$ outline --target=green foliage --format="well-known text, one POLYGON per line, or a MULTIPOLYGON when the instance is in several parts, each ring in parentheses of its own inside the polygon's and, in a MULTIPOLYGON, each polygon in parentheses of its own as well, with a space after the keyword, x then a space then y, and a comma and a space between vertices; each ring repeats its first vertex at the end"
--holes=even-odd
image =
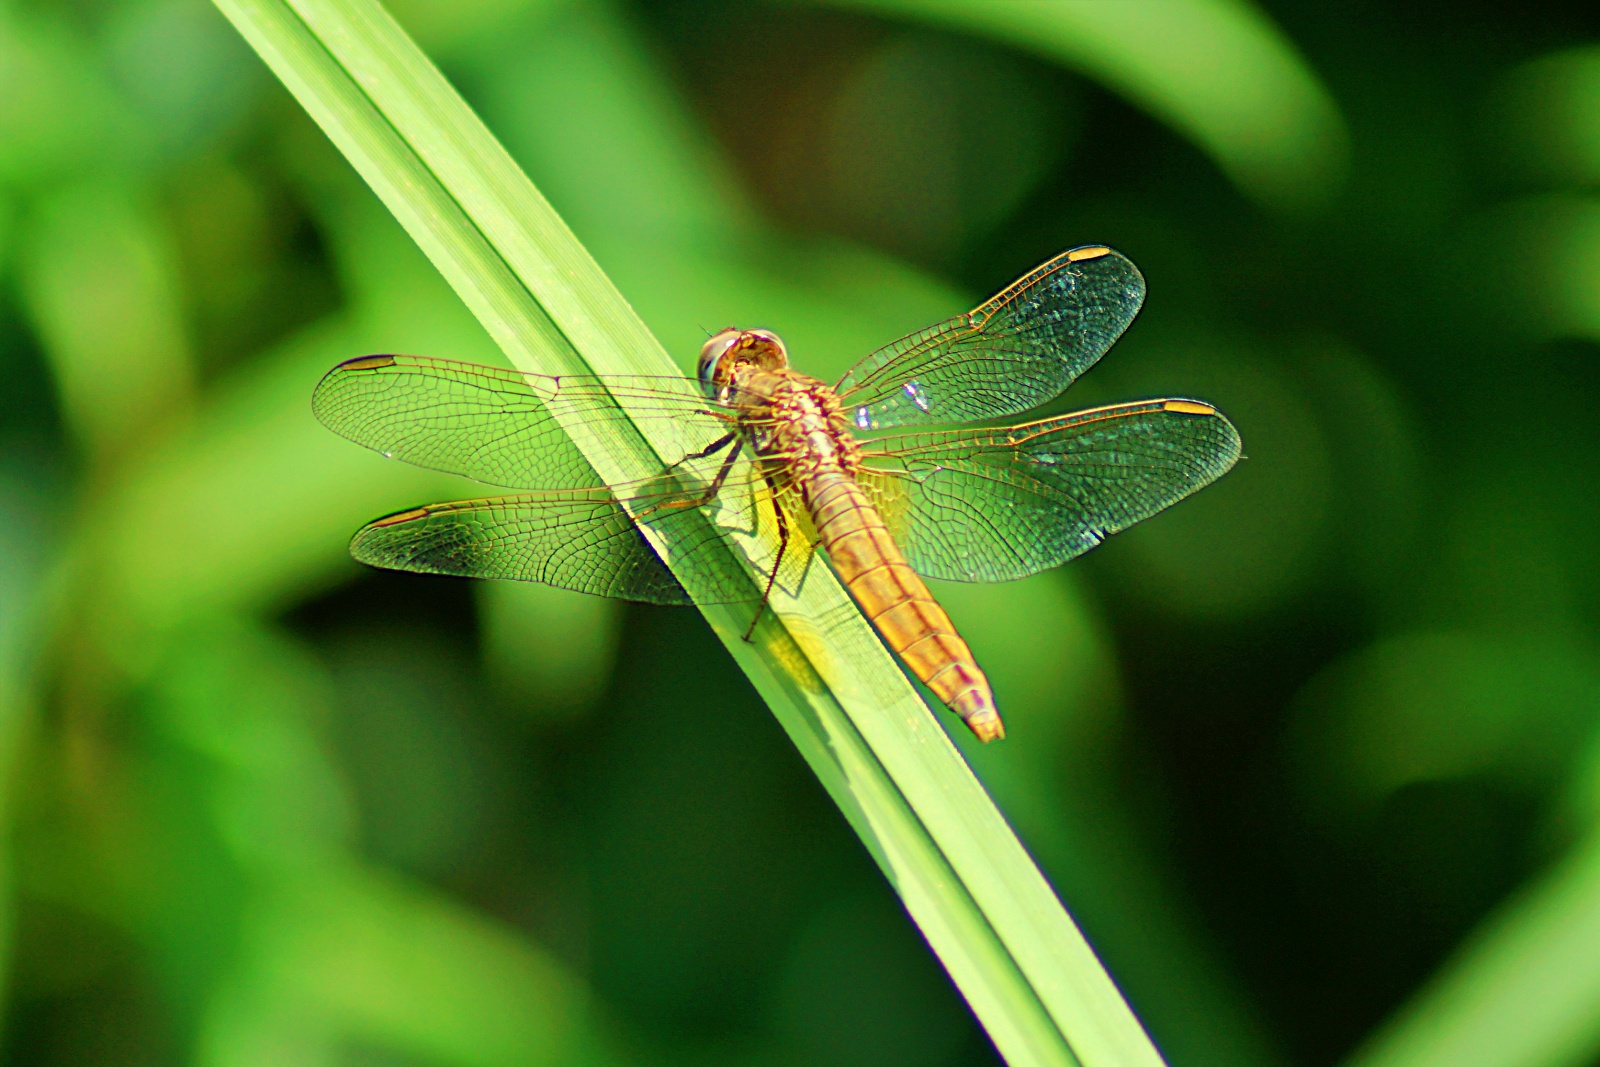
POLYGON ((1172 1064, 1587 1065, 1600 1047, 1595 813, 1600 802, 1593 367, 1599 333, 1594 46, 1558 7, 1367 12, 1207 0, 1153 6, 876 0, 807 5, 406 0, 394 9, 516 161, 494 156, 471 119, 435 110, 434 76, 322 20, 366 9, 325 3, 234 8, 301 13, 343 58, 374 77, 301 94, 408 113, 386 129, 342 119, 347 147, 407 223, 399 227, 225 20, 203 0, 34 1, 0 13, 0 671, 6 1055, 29 1064, 992 1063, 990 1046, 765 703, 773 704, 921 923, 1003 1048, 1050 1049, 1063 1002, 1024 956, 1061 957, 1063 927, 1039 882, 1011 899, 1023 859, 896 673, 888 694, 904 723, 842 713, 804 685, 804 647, 836 690, 893 669, 843 602, 790 605, 760 649, 722 641, 746 620, 624 607, 545 591, 362 574, 344 555, 349 532, 379 513, 476 489, 361 452, 310 418, 310 387, 337 360, 383 350, 496 362, 504 345, 541 361, 686 367, 707 331, 734 322, 778 329, 804 369, 831 377, 872 346, 960 309, 1061 247, 1103 240, 1130 254, 1150 281, 1148 310, 1066 406, 1178 392, 1215 400, 1238 422, 1250 456, 1221 484, 1059 572, 1008 585, 937 588, 994 681, 1012 736, 998 747, 954 739, 1172 1064), (627 304, 515 177, 524 169, 627 304), (825 643, 785 638, 828 609, 825 643), (461 160, 493 176, 465 203, 461 160), (557 246, 574 275, 539 274, 557 246))

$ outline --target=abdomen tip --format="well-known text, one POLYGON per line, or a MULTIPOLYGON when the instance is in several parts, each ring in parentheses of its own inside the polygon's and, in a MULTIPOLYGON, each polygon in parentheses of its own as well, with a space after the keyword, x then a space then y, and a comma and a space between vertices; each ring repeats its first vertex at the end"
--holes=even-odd
POLYGON ((992 697, 982 689, 970 689, 956 697, 950 705, 979 740, 985 742, 1004 738, 1005 734, 1003 723, 993 703, 992 697))

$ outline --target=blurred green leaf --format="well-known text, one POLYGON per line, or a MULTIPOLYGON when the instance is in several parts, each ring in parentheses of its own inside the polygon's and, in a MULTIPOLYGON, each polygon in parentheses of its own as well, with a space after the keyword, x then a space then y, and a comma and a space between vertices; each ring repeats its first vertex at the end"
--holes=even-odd
MULTIPOLYGON (((46 505, 37 489, 26 485, 11 468, 10 457, 0 456, 0 783, 13 784, 38 700, 37 645, 57 602, 59 573, 54 569, 47 537, 46 505)), ((12 953, 16 861, 13 822, 17 800, 13 789, 0 792, 0 970, 9 980, 0 983, 0 996, 10 995, 14 965, 12 953)))
POLYGON ((134 677, 143 674, 161 634, 195 616, 217 611, 267 609, 330 583, 353 569, 344 547, 352 529, 401 500, 464 494, 471 483, 394 463, 344 444, 308 416, 310 391, 325 369, 350 354, 403 346, 480 358, 491 350, 487 338, 392 221, 368 204, 369 223, 358 210, 343 216, 347 232, 334 231, 356 298, 349 315, 319 325, 217 387, 199 418, 153 450, 89 505, 93 516, 81 532, 84 564, 100 583, 96 609, 100 640, 134 677))
POLYGON ((1600 838, 1593 835, 1555 868, 1517 893, 1417 995, 1345 1063, 1347 1067, 1554 1067, 1592 1063, 1600 1049, 1600 951, 1600 838))
POLYGON ((1008 51, 922 30, 893 35, 848 74, 825 109, 812 172, 803 171, 794 178, 796 207, 833 219, 866 239, 924 262, 948 263, 1016 210, 1072 145, 1070 113, 1078 101, 1046 83, 1008 51))
POLYGON ((1304 689, 1297 703, 1295 728, 1296 764, 1309 794, 1323 813, 1347 819, 1368 814, 1386 798, 1409 784, 1484 776, 1527 787, 1569 774, 1583 739, 1600 726, 1600 662, 1591 652, 1554 637, 1462 632, 1415 632, 1396 635, 1330 665, 1304 689))
POLYGON ((203 764, 198 788, 213 823, 235 862, 247 871, 271 877, 286 870, 299 872, 339 858, 353 837, 355 815, 350 797, 320 734, 334 704, 327 674, 305 649, 263 625, 230 614, 217 614, 188 620, 173 637, 150 685, 153 696, 148 714, 158 734, 203 764))
POLYGON ((90 49, 60 21, 8 6, 0 11, 0 180, 20 187, 63 181, 83 171, 118 170, 144 156, 138 122, 97 67, 90 49))
POLYGON ((192 400, 193 382, 180 289, 165 232, 136 191, 123 185, 96 180, 57 190, 34 205, 20 255, 23 288, 38 331, 50 357, 67 419, 91 454, 102 463, 114 461, 113 449, 129 446, 154 425, 185 410, 192 400))
POLYGON ((1581 337, 1600 340, 1600 200, 1587 196, 1559 193, 1520 199, 1500 207, 1469 234, 1474 241, 1473 258, 1478 260, 1484 247, 1517 248, 1521 255, 1495 262, 1473 286, 1498 311, 1532 338, 1581 337))
POLYGON ((169 154, 181 153, 240 120, 264 80, 248 60, 248 52, 211 5, 202 0, 135 0, 114 6, 103 32, 110 65, 127 99, 146 118, 145 130, 160 151, 169 154))
POLYGON ((259 899, 248 915, 245 955, 231 1001, 220 1002, 202 1047, 203 1063, 243 1067, 296 1031, 323 1029, 331 1051, 356 1045, 391 1050, 450 1067, 511 1067, 515 1065, 606 1064, 618 1061, 594 1035, 594 1011, 580 985, 555 961, 506 930, 436 895, 383 874, 352 868, 299 882, 287 881, 259 899))
POLYGON ((1517 176, 1565 188, 1592 188, 1600 185, 1600 48, 1586 47, 1543 56, 1510 72, 1495 89, 1488 102, 1489 133, 1501 151, 1496 153, 1500 164, 1517 176))
POLYGON ((352 826, 350 802, 319 733, 333 701, 329 680, 305 651, 260 624, 223 615, 192 623, 177 635, 152 685, 153 719, 175 751, 164 756, 167 786, 186 777, 179 764, 196 762, 190 794, 202 798, 214 832, 237 870, 219 871, 218 855, 195 847, 170 850, 174 867, 145 920, 153 937, 172 939, 160 962, 213 972, 187 994, 205 1003, 197 1022, 199 1062, 216 1067, 246 1067, 274 1049, 316 1061, 355 1044, 461 1067, 613 1062, 582 984, 555 960, 512 932, 424 888, 363 868, 347 852, 352 826), (210 942, 196 940, 197 929, 212 931, 210 942))
POLYGON ((1346 164, 1347 136, 1335 103, 1297 51, 1260 10, 1242 0, 1167 0, 1161 3, 1040 2, 1025 0, 828 0, 832 3, 927 21, 990 36, 1064 63, 1118 92, 1197 142, 1246 193, 1274 209, 1296 211, 1324 203, 1340 189, 1346 164))
POLYGON ((649 68, 642 43, 629 38, 619 18, 603 5, 570 4, 535 33, 486 45, 478 54, 487 74, 482 105, 507 146, 664 344, 689 369, 709 330, 733 322, 758 323, 779 331, 806 371, 831 380, 878 343, 971 306, 964 295, 897 260, 858 245, 786 233, 759 220, 736 186, 733 170, 702 131, 698 131, 662 73, 649 68))

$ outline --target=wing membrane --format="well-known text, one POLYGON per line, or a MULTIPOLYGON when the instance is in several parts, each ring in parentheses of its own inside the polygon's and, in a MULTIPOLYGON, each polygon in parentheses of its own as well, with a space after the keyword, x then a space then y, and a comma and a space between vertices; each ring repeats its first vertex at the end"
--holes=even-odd
POLYGON ((862 476, 912 567, 926 576, 963 581, 1000 581, 1018 578, 1058 565, 1094 547, 1106 537, 1160 511, 1224 474, 1241 454, 1239 436, 1229 421, 1207 403, 1169 398, 1114 406, 996 430, 951 431, 889 437, 872 442, 864 454, 869 468, 862 476))
MULTIPOLYGON (((358 561, 383 568, 455 576, 533 581, 591 594, 656 604, 731 603, 758 600, 760 589, 730 555, 716 530, 692 515, 700 501, 693 494, 622 489, 641 524, 662 530, 673 555, 694 573, 695 598, 684 589, 610 489, 599 487, 434 504, 397 513, 364 526, 351 541, 351 554, 358 561)), ((708 509, 719 508, 732 536, 770 545, 776 522, 766 483, 732 478, 708 509)), ((793 593, 804 579, 813 549, 796 516, 790 515, 791 539, 777 584, 793 593)))
POLYGON ((576 591, 659 604, 688 604, 690 598, 613 497, 602 490, 452 502, 413 509, 380 519, 360 529, 351 542, 351 554, 360 562, 389 569, 480 578, 506 578, 541 582, 576 591))
POLYGON ((1102 356, 1137 314, 1144 297, 1144 280, 1135 266, 1122 255, 1099 245, 1070 250, 1043 264, 973 311, 906 337, 870 354, 835 385, 855 426, 862 430, 1001 418, 1027 411, 1055 397, 1102 356))
POLYGON ((499 368, 421 357, 382 355, 349 360, 327 373, 314 392, 313 411, 332 431, 383 454, 418 465, 509 488, 538 490, 582 488, 603 483, 579 447, 586 434, 609 436, 639 420, 669 420, 680 428, 686 455, 727 433, 728 422, 710 413, 716 408, 691 380, 668 377, 543 376, 499 368), (625 413, 612 400, 625 397, 629 410, 625 413))

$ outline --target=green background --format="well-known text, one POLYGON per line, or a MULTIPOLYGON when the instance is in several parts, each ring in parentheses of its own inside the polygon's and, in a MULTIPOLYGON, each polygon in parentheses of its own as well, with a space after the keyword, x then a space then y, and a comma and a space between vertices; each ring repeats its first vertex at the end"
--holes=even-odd
MULTIPOLYGON (((1206 397, 1238 423, 1249 457, 1221 483, 1063 570, 1006 586, 937 588, 994 681, 1011 739, 970 755, 1172 1064, 1573 1065, 1600 1063, 1600 498, 1600 199, 1600 22, 1584 6, 1290 5, 923 0, 799 3, 410 0, 394 7, 686 368, 707 332, 735 322, 779 330, 801 368, 831 379, 873 346, 965 307, 1066 246, 1108 242, 1140 264, 1151 290, 1145 313, 1064 407, 1161 394, 1206 397)), ((966 1064, 995 1056, 843 820, 694 611, 619 605, 548 590, 362 572, 343 553, 348 533, 374 515, 473 489, 360 451, 310 418, 309 389, 333 362, 379 350, 498 362, 494 347, 400 230, 215 10, 199 0, 20 0, 0 7, 0 751, 4 767, 4 1056, 25 1065, 966 1064)))

